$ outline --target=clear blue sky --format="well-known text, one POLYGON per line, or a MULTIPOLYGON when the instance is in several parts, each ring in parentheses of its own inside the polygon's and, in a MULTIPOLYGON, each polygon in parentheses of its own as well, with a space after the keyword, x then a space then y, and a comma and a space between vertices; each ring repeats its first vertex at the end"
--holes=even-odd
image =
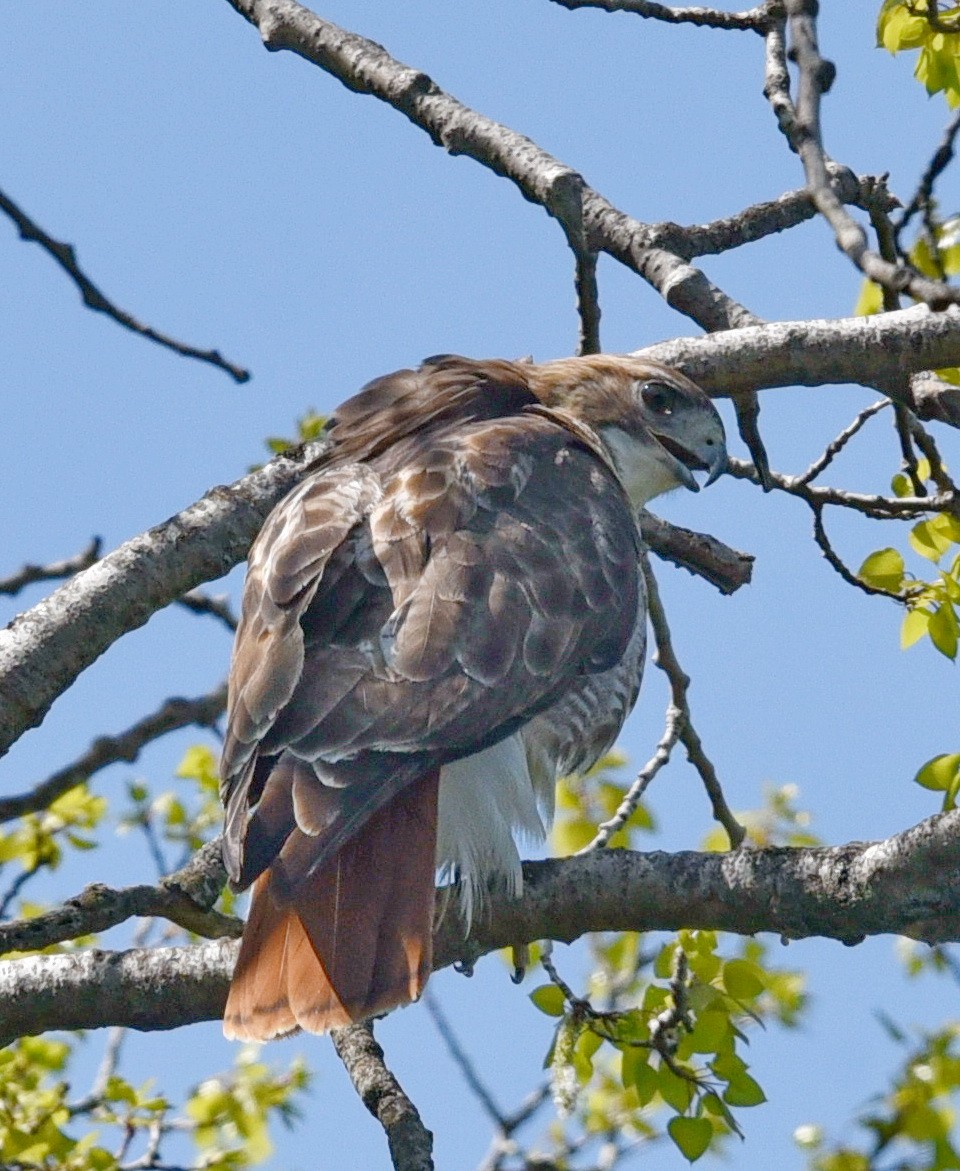
MULTIPOLYGON (((55 264, 0 220, 0 477, 4 486, 0 574, 77 551, 97 532, 110 549, 261 459, 263 436, 287 433, 308 406, 325 412, 369 378, 436 352, 547 358, 572 352, 577 340, 569 257, 556 225, 503 181, 463 158, 449 158, 399 115, 288 54, 266 54, 256 33, 221 0, 105 0, 93 6, 41 0, 7 7, 0 81, 0 186, 54 236, 73 242, 87 271, 114 300, 152 325, 252 368, 253 380, 238 388, 220 372, 161 350, 87 311, 55 264)), ((735 808, 756 807, 764 783, 795 783, 827 842, 889 835, 934 811, 934 801, 909 780, 934 753, 956 750, 956 670, 927 646, 899 652, 897 610, 843 586, 810 541, 808 512, 797 502, 732 481, 663 502, 662 514, 757 554, 755 584, 729 599, 668 566, 659 574, 680 658, 694 678, 693 717, 735 808)), ((322 14, 372 38, 470 105, 524 133, 574 167, 617 205, 646 221, 705 222, 802 183, 762 96, 761 45, 754 37, 560 9, 544 0, 329 1, 322 14)), ((952 1010, 955 988, 902 980, 889 938, 851 949, 820 941, 791 945, 782 961, 809 968, 813 1007, 800 1033, 754 1032, 749 1059, 771 1102, 741 1115, 748 1142, 729 1146, 729 1166, 802 1166, 790 1135, 800 1122, 821 1121, 834 1132, 877 1089, 894 1053, 872 1014, 881 1006, 904 1026, 933 1023, 952 1010)), ((212 622, 168 611, 116 645, 0 764, 2 792, 21 791, 82 752, 94 735, 121 730, 170 694, 200 694, 226 673, 230 638, 212 622)), ((821 43, 840 71, 823 116, 830 153, 863 174, 890 170, 893 189, 908 195, 947 118, 942 99, 927 100, 902 61, 873 48, 874 0, 822 5, 821 43)), ((725 289, 765 318, 832 317, 851 311, 859 283, 820 222, 703 264, 725 289)), ((443 972, 433 986, 507 1108, 536 1082, 550 1026, 490 958, 471 982, 443 972)), ((419 1006, 396 1015, 378 1030, 398 1074, 436 1134, 438 1167, 471 1168, 485 1150, 489 1130, 419 1006)), ((384 1138, 350 1091, 326 1041, 301 1039, 276 1046, 282 1060, 302 1049, 319 1070, 304 1126, 279 1139, 275 1167, 385 1167, 384 1138)), ((797 473, 872 395, 859 388, 768 391, 762 421, 774 467, 797 473)), ((605 259, 600 266, 603 347, 616 352, 695 330, 637 279, 605 259)), ((212 1025, 130 1044, 129 1074, 191 1084, 229 1064, 232 1051, 212 1025)), ((694 773, 677 761, 650 791, 664 849, 695 847, 709 825, 709 808, 694 773)), ((139 842, 128 838, 75 866, 43 894, 62 898, 94 879, 122 884, 152 877, 139 842)), ((880 425, 838 472, 844 485, 883 491, 899 460, 893 437, 880 425)), ((178 736, 96 777, 96 790, 114 798, 134 775, 164 786, 191 735, 178 736)), ((636 762, 646 758, 662 727, 665 690, 653 669, 622 744, 636 762)), ((831 529, 850 563, 906 534, 837 519, 831 529)), ((955 174, 940 189, 945 211, 959 203, 955 174)), ((651 1154, 666 1171, 685 1165, 671 1149, 651 1154)), ((0 610, 2 620, 43 593, 36 588, 0 610)), ((947 456, 957 466, 955 435, 940 433, 947 456)), ((92 1062, 103 1037, 85 1042, 92 1062)))

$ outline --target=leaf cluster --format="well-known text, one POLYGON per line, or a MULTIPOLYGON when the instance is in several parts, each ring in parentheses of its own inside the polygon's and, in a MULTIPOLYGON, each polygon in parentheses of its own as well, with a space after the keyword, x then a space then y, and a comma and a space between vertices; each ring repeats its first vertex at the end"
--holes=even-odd
POLYGON ((930 94, 942 92, 951 108, 960 105, 960 6, 941 7, 937 0, 884 0, 878 19, 877 30, 877 44, 894 54, 908 50, 920 50, 914 73, 930 94))

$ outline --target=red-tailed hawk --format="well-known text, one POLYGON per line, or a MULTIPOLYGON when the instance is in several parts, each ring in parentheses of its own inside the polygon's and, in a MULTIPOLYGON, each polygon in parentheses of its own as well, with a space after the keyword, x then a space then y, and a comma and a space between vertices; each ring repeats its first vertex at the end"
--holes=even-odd
POLYGON ((231 672, 221 785, 226 811, 223 856, 234 890, 253 886, 253 899, 225 1012, 226 1035, 261 1041, 302 1028, 321 1033, 418 998, 429 976, 436 875, 460 882, 466 918, 496 878, 516 895, 522 880, 514 832, 542 838, 550 819, 557 776, 586 769, 611 746, 636 698, 644 661, 646 614, 636 508, 677 485, 697 490, 694 469, 714 480, 726 466, 724 431, 707 395, 675 371, 630 357, 595 356, 532 364, 442 356, 375 381, 339 408, 329 423, 330 450, 271 514, 252 548, 231 672))

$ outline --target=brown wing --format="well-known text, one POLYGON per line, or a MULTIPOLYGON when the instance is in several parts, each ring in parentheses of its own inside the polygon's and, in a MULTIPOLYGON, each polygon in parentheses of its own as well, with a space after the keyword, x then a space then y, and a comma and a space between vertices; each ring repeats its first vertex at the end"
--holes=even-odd
POLYGON ((631 510, 612 471, 587 444, 552 417, 534 414, 414 433, 399 439, 364 465, 318 471, 276 509, 253 549, 231 680, 231 700, 223 766, 227 818, 225 858, 234 884, 244 887, 277 856, 292 885, 314 872, 399 790, 443 764, 499 741, 562 695, 571 677, 610 669, 626 647, 637 622, 639 539, 631 510), (294 823, 262 789, 272 764, 285 752, 310 765, 297 770, 291 793, 294 823))

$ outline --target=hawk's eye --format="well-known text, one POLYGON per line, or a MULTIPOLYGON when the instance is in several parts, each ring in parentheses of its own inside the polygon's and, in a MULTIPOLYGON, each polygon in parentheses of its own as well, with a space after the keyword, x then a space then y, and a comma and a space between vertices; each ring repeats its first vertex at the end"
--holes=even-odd
POLYGON ((662 383, 650 382, 642 385, 640 389, 641 398, 645 406, 653 412, 662 416, 668 416, 672 414, 675 401, 675 396, 672 388, 662 383))

